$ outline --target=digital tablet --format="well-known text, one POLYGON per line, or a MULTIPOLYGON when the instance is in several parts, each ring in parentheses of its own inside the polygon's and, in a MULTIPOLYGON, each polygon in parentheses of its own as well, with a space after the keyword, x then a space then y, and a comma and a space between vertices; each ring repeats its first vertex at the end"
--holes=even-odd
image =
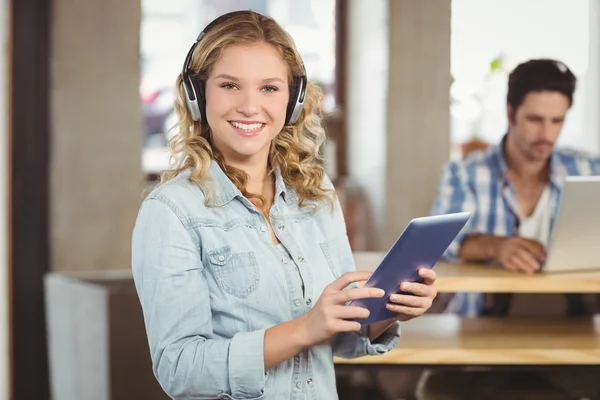
POLYGON ((385 308, 392 294, 401 293, 399 287, 402 282, 422 282, 423 280, 418 274, 419 268, 432 268, 443 254, 468 221, 470 216, 469 212, 456 213, 416 218, 409 223, 365 284, 364 287, 376 287, 385 290, 385 297, 354 300, 347 303, 349 305, 363 307, 370 310, 370 316, 365 319, 354 319, 362 324, 367 324, 388 319, 394 318, 397 314, 385 308))

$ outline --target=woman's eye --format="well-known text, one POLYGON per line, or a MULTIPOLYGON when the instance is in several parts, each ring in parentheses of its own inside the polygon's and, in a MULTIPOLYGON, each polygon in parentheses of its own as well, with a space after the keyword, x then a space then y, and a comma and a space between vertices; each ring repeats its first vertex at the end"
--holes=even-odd
POLYGON ((277 87, 268 85, 268 86, 263 87, 263 91, 268 92, 274 92, 278 91, 278 89, 277 87))
POLYGON ((220 86, 228 90, 233 90, 237 88, 237 86, 235 84, 231 83, 225 83, 220 86))

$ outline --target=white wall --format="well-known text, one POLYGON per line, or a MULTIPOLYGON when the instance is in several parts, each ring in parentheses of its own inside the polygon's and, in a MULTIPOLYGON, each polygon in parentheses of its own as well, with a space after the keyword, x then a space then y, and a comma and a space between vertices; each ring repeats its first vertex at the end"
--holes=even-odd
POLYGON ((7 194, 8 181, 7 177, 8 165, 7 145, 8 141, 8 89, 7 81, 9 57, 8 32, 8 9, 9 5, 7 0, 0 0, 0 399, 9 399, 9 380, 8 323, 8 278, 7 229, 7 216, 8 212, 7 203, 8 192, 7 194))
POLYGON ((585 77, 587 86, 586 88, 585 109, 585 125, 589 131, 587 137, 588 149, 600 154, 600 117, 599 113, 600 107, 600 2, 596 0, 590 0, 589 5, 589 54, 588 69, 585 77))
POLYGON ((377 234, 381 231, 385 206, 386 154, 385 150, 387 130, 387 97, 389 44, 388 29, 388 0, 349 0, 347 77, 346 86, 348 91, 346 117, 348 133, 348 164, 350 176, 360 185, 367 195, 373 217, 374 236, 372 244, 378 242, 377 234))

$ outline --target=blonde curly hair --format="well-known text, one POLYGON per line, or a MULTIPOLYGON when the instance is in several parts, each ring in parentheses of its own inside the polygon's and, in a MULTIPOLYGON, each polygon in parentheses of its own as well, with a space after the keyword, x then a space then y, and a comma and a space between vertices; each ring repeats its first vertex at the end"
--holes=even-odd
MULTIPOLYGON (((284 126, 282 130, 272 141, 269 154, 269 174, 278 168, 285 183, 295 191, 298 196, 300 207, 326 199, 331 203, 331 189, 323 187, 324 171, 321 154, 321 148, 327 138, 322 123, 322 92, 318 85, 308 81, 303 109, 296 123, 284 126)), ((226 47, 233 45, 250 45, 260 42, 271 44, 279 53, 289 68, 288 80, 291 84, 293 76, 301 74, 303 70, 301 58, 290 35, 274 19, 249 11, 236 14, 219 22, 208 30, 192 54, 190 69, 196 75, 196 79, 207 80, 213 66, 219 59, 221 54, 226 47)), ((176 80, 175 108, 178 118, 175 134, 169 142, 174 168, 166 171, 162 174, 161 183, 166 182, 186 170, 192 170, 190 181, 199 185, 207 197, 207 205, 210 201, 211 195, 208 189, 207 182, 211 160, 215 160, 233 183, 247 198, 261 201, 264 213, 267 202, 261 195, 248 193, 246 188, 249 177, 244 171, 227 165, 221 153, 213 146, 210 127, 200 121, 194 121, 186 105, 186 95, 181 75, 176 80)))

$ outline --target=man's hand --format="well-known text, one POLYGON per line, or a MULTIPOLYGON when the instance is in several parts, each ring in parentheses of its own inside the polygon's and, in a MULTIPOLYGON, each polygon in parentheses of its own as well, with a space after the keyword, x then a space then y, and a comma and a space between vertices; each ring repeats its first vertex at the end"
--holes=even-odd
POLYGON ((540 270, 541 264, 544 260, 546 255, 543 245, 537 241, 516 236, 518 237, 509 237, 503 238, 499 241, 497 249, 497 261, 505 268, 512 271, 523 272, 528 274, 532 274, 540 270))

